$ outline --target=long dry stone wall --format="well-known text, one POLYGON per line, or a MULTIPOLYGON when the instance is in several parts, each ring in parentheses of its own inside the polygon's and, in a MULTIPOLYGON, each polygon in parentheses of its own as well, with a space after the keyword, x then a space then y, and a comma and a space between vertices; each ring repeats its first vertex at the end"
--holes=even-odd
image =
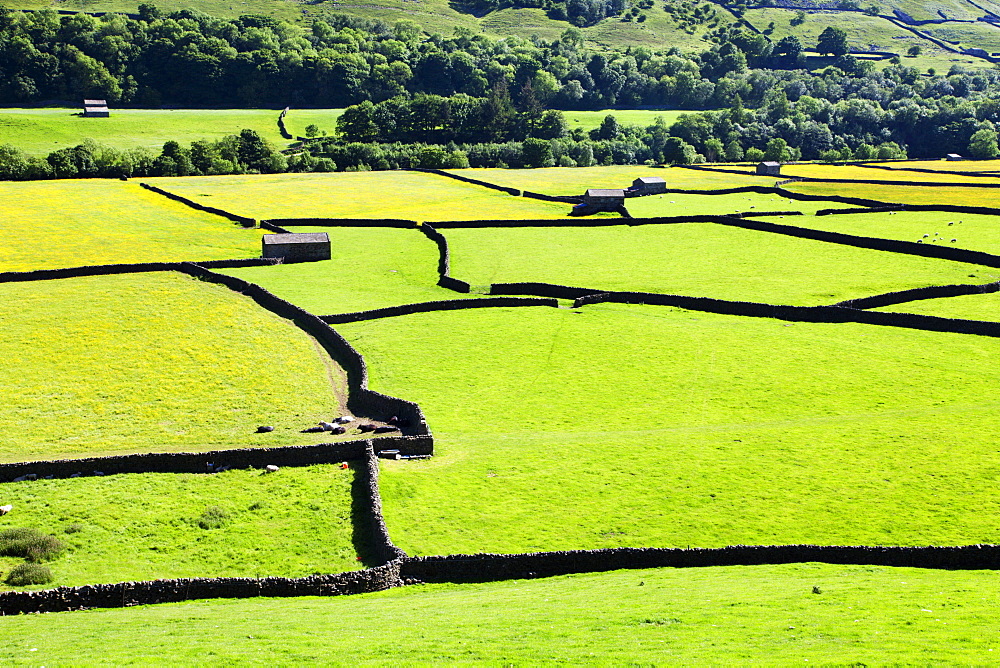
POLYGON ((399 418, 403 435, 430 435, 423 413, 417 404, 370 390, 367 386, 368 380, 367 367, 363 358, 343 337, 317 316, 274 295, 260 286, 235 277, 216 273, 197 265, 186 263, 179 270, 210 282, 222 284, 253 299, 264 308, 290 320, 320 343, 331 357, 347 371, 349 393, 347 407, 356 414, 364 415, 384 422, 393 417, 399 418))
POLYGON ((734 546, 711 549, 627 548, 514 554, 488 554, 412 557, 404 559, 400 577, 429 582, 467 583, 543 577, 575 573, 598 572, 623 569, 707 567, 817 562, 833 564, 928 568, 954 570, 1000 569, 1000 545, 977 545, 950 547, 895 547, 782 545, 778 546, 734 546))
MULTIPOLYGON (((0 283, 45 280, 136 273, 168 271, 180 271, 185 262, 154 262, 146 263, 95 265, 55 269, 44 269, 22 272, 0 272, 0 283)), ((248 259, 218 260, 195 263, 200 266, 214 268, 229 268, 277 265, 281 260, 270 258, 250 258, 248 259)))
POLYGON ((360 492, 354 496, 360 501, 361 517, 354 517, 356 527, 360 526, 367 535, 362 536, 364 542, 371 551, 371 556, 377 565, 383 565, 408 555, 393 544, 384 521, 379 488, 379 471, 378 458, 372 448, 368 446, 367 455, 362 463, 355 471, 355 482, 360 492))
POLYGON ((266 223, 273 226, 308 226, 331 227, 372 227, 411 228, 417 227, 418 223, 412 220, 402 219, 330 218, 276 218, 261 221, 261 227, 266 223))
POLYGON ((293 137, 287 130, 284 121, 284 119, 288 112, 290 108, 286 107, 280 113, 277 120, 277 123, 281 137, 284 139, 289 140, 293 139, 293 137))
POLYGON ((30 475, 39 478, 65 478, 134 473, 210 473, 222 467, 237 469, 263 468, 269 465, 296 467, 335 463, 347 460, 364 460, 369 450, 378 453, 388 450, 398 450, 401 455, 432 455, 433 445, 431 436, 393 436, 302 446, 254 447, 198 452, 161 452, 72 459, 32 461, 0 464, 0 484, 30 475))
POLYGON ((339 324, 406 315, 425 312, 444 311, 479 308, 503 307, 542 306, 558 307, 558 301, 554 299, 534 298, 495 297, 489 298, 443 300, 408 304, 358 312, 320 316, 323 321, 329 324, 339 324))
POLYGON ((213 207, 208 207, 183 196, 175 194, 143 182, 138 184, 143 188, 183 204, 191 208, 204 212, 223 217, 240 224, 244 227, 253 227, 257 224, 255 219, 231 213, 227 211, 213 207))
POLYGON ((739 316, 769 318, 792 322, 841 323, 849 322, 932 331, 1000 337, 1000 322, 956 319, 905 313, 880 312, 833 306, 819 306, 809 307, 778 305, 663 294, 632 292, 609 292, 582 296, 575 300, 574 307, 606 302, 671 306, 689 310, 739 316))
POLYGON ((432 226, 428 222, 419 226, 420 231, 437 245, 439 251, 438 272, 439 275, 438 286, 460 293, 469 293, 472 287, 466 282, 450 277, 450 252, 446 238, 432 226))
POLYGON ((434 174, 467 183, 503 192, 513 196, 521 196, 521 191, 515 188, 495 184, 485 181, 455 174, 438 169, 418 168, 414 168, 409 171, 434 174))
POLYGON ((837 306, 858 309, 871 309, 922 300, 953 297, 957 296, 996 293, 1000 290, 1000 282, 985 284, 960 284, 941 286, 934 286, 887 293, 864 298, 843 301, 834 305, 837 306))
POLYGON ((401 584, 400 575, 401 559, 374 568, 331 575, 317 575, 300 578, 267 577, 263 578, 191 578, 63 587, 40 591, 13 591, 0 593, 0 615, 67 611, 94 608, 114 608, 202 599, 231 598, 319 596, 347 595, 383 591, 401 584))

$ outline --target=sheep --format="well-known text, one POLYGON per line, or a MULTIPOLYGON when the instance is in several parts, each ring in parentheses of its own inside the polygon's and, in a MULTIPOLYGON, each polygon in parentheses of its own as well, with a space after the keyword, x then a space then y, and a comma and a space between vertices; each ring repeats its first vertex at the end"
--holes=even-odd
POLYGON ((278 471, 279 471, 279 467, 275 465, 271 464, 273 465, 267 465, 265 468, 265 472, 268 473, 274 473, 278 471))
POLYGON ((256 431, 256 433, 267 433, 275 431, 273 426, 259 426, 256 431))
POLYGON ((357 427, 359 431, 363 433, 367 432, 371 432, 375 430, 377 426, 370 424, 362 424, 357 427))
POLYGON ((335 425, 332 424, 324 421, 322 421, 318 424, 323 428, 324 431, 331 431, 334 429, 335 425))
POLYGON ((0 516, 6 515, 7 514, 11 512, 13 508, 13 504, 7 504, 9 505, 0 506, 0 516))
POLYGON ((336 426, 338 427, 334 427, 331 431, 332 434, 339 435, 345 434, 347 430, 344 426, 336 426))
POLYGON ((346 424, 350 422, 354 421, 355 418, 349 415, 345 415, 335 419, 334 422, 340 424, 346 424))
POLYGON ((929 236, 928 234, 924 234, 922 238, 928 238, 929 236))
POLYGON ((951 239, 951 243, 956 243, 957 239, 953 239, 955 238, 951 239))
POLYGON ((300 433, 319 433, 324 432, 327 430, 321 426, 314 426, 301 430, 300 433))

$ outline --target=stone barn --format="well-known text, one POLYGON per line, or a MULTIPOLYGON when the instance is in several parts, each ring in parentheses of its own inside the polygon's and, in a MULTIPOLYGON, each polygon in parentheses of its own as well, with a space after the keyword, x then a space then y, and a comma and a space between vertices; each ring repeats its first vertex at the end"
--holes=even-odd
POLYGON ((92 118, 97 117, 109 117, 110 115, 106 100, 86 99, 84 101, 84 117, 92 118))
POLYGON ((281 258, 284 263, 326 260, 331 259, 331 248, 328 233, 288 233, 284 234, 271 234, 262 236, 262 258, 281 258))
POLYGON ((662 194, 666 192, 666 181, 661 177, 641 177, 634 180, 632 185, 629 189, 629 194, 636 196, 640 196, 656 194, 662 194))
POLYGON ((619 207, 624 206, 625 192, 623 189, 588 189, 583 197, 583 203, 596 210, 601 211, 617 211, 619 207))
POLYGON ((954 153, 950 153, 946 155, 946 161, 961 161, 965 158, 959 154, 954 153))
POLYGON ((757 164, 756 169, 756 174, 760 175, 775 176, 780 176, 781 163, 773 161, 765 161, 757 164))

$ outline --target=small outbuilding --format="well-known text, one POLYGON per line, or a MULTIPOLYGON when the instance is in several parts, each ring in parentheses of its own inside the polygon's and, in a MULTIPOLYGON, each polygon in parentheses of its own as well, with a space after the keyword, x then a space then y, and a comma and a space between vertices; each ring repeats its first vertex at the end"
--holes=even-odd
POLYGON ((770 176, 780 176, 781 163, 773 161, 765 161, 757 164, 756 169, 756 174, 770 176))
POLYGON ((946 161, 962 161, 966 159, 959 154, 954 153, 950 153, 946 155, 946 161))
POLYGON ((656 194, 662 194, 666 192, 666 181, 661 177, 641 177, 634 180, 632 185, 629 189, 629 194, 636 196, 640 196, 656 194))
POLYGON ((604 211, 615 211, 620 207, 624 206, 625 192, 623 189, 588 189, 583 197, 583 202, 591 207, 604 211))
POLYGON ((271 234, 262 236, 262 257, 267 258, 281 258, 284 263, 326 260, 331 259, 331 250, 330 241, 327 233, 288 233, 284 234, 271 234))
POLYGON ((90 118, 97 117, 109 117, 110 115, 106 100, 88 99, 84 99, 84 111, 83 115, 90 118))

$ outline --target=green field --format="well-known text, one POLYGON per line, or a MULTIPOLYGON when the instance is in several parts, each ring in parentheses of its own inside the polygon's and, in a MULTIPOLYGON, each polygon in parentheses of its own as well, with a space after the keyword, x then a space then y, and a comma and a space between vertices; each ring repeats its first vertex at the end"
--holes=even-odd
POLYGON ((558 218, 568 215, 570 205, 513 197, 507 194, 437 175, 403 171, 374 172, 165 178, 147 179, 153 184, 201 203, 257 219, 307 217, 368 218, 388 218, 424 221, 490 219, 558 218))
POLYGON ((88 265, 161 261, 198 261, 260 257, 260 230, 244 229, 221 217, 203 213, 140 188, 138 183, 91 179, 87 180, 39 181, 22 183, 0 182, 0 200, 3 204, 3 230, 18 241, 5 243, 0 259, 0 271, 24 271, 88 265))
POLYGON ((567 111, 563 112, 570 128, 580 127, 587 131, 599 128, 605 117, 609 115, 614 116, 620 125, 632 125, 642 127, 647 127, 654 124, 657 118, 662 117, 668 125, 672 124, 680 115, 692 112, 676 110, 644 110, 622 109, 607 109, 594 111, 567 111))
POLYGON ((1000 299, 995 292, 990 294, 966 295, 948 298, 932 299, 914 301, 876 309, 880 311, 902 312, 941 317, 989 321, 993 322, 1000 321, 1000 299))
POLYGON ((624 290, 796 305, 824 305, 858 297, 928 285, 965 282, 969 273, 981 270, 980 266, 864 249, 707 223, 583 228, 448 229, 452 275, 479 287, 497 283, 536 281, 612 291, 624 290))
POLYGON ((180 274, 157 273, 0 284, 3 305, 0 322, 6 334, 0 343, 0 355, 5 361, 2 388, 8 409, 0 413, 0 462, 140 451, 188 450, 317 443, 316 435, 298 433, 303 428, 339 415, 347 394, 343 373, 310 338, 289 323, 225 287, 208 285, 180 274), (254 434, 259 425, 275 425, 273 434, 254 434))
POLYGON ((291 227, 292 232, 327 232, 331 241, 332 260, 278 266, 228 269, 223 272, 257 284, 313 313, 324 315, 373 309, 409 303, 459 298, 465 296, 436 286, 438 254, 437 246, 416 229, 291 227))
POLYGON ((988 435, 998 427, 993 386, 1000 344, 996 339, 852 324, 806 324, 706 314, 667 308, 605 304, 576 309, 522 308, 424 314, 337 326, 369 361, 372 388, 420 402, 435 433, 437 457, 422 463, 386 462, 380 487, 393 540, 412 555, 488 551, 511 552, 616 546, 708 546, 785 543, 866 544, 953 544, 998 541, 991 484, 1000 460, 988 435))
MULTIPOLYGON (((51 586, 192 577, 293 577, 350 570, 360 567, 352 543, 350 487, 354 472, 331 465, 284 469, 270 476, 254 470, 234 470, 212 475, 188 474, 141 474, 0 484, 0 496, 16 510, 0 519, 0 529, 29 526, 57 536, 70 546, 65 555, 48 564, 55 578, 51 586), (219 526, 201 527, 206 510, 220 508, 219 526)), ((4 574, 21 560, 0 556, 0 569, 4 574)))
POLYGON ((444 585, 410 587, 356 597, 204 601, 120 610, 105 610, 5 618, 0 657, 8 665, 56 665, 86 663, 408 665, 483 663, 493 665, 609 665, 613 664, 720 665, 772 663, 847 664, 992 664, 999 650, 994 633, 998 578, 994 571, 948 571, 799 564, 776 566, 640 570, 460 586, 444 585))

